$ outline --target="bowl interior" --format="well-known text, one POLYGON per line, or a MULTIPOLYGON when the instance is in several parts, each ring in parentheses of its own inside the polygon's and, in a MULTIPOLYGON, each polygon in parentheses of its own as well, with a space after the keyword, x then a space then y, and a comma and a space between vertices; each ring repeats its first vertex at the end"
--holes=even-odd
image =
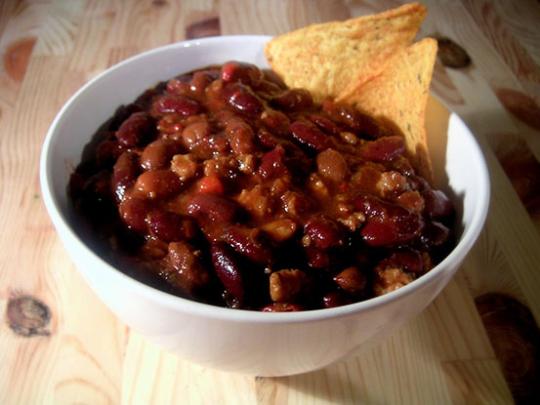
MULTIPOLYGON (((107 120, 120 105, 129 103, 145 90, 161 81, 194 69, 213 64, 219 64, 232 59, 254 63, 262 67, 268 67, 262 48, 269 38, 264 36, 229 36, 182 42, 153 50, 124 61, 96 77, 79 90, 62 109, 51 126, 43 148, 41 172, 45 201, 55 225, 64 221, 72 233, 79 237, 74 214, 66 194, 66 188, 71 174, 80 160, 83 148, 100 125, 107 120)), ((390 294, 385 299, 406 292, 425 277, 434 277, 445 262, 462 258, 472 245, 484 223, 489 197, 489 182, 483 157, 473 136, 460 119, 432 98, 429 104, 427 119, 430 152, 434 165, 437 185, 449 193, 456 203, 460 219, 458 226, 461 232, 458 246, 442 264, 414 283, 390 294)))

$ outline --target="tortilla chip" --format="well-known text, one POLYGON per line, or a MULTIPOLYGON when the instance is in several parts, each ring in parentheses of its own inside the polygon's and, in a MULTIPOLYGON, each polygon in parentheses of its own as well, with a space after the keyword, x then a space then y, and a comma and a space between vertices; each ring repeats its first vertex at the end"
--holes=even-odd
POLYGON ((348 85, 365 81, 380 73, 389 57, 412 42, 426 14, 426 8, 419 3, 411 3, 382 13, 343 21, 312 25, 274 38, 266 45, 265 54, 273 70, 280 75, 290 88, 304 88, 310 91, 317 103, 326 97, 335 98, 345 90, 348 85))
POLYGON ((426 38, 401 51, 390 60, 383 71, 376 77, 369 81, 358 83, 354 91, 341 95, 338 100, 355 106, 358 110, 373 116, 383 124, 401 132, 404 137, 407 150, 419 174, 429 181, 433 179, 432 167, 427 152, 427 142, 425 124, 425 114, 431 79, 437 51, 437 41, 431 38, 426 38))

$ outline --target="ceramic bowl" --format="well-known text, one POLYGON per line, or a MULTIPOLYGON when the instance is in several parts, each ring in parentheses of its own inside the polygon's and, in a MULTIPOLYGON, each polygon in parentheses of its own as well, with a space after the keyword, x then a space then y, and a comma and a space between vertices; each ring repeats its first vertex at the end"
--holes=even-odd
POLYGON ((109 264, 93 251, 78 226, 66 189, 70 175, 80 160, 83 148, 100 125, 110 117, 118 106, 131 102, 141 93, 158 82, 197 68, 230 60, 240 60, 268 67, 262 50, 269 37, 260 36, 225 36, 176 43, 140 54, 110 68, 87 83, 64 105, 49 129, 41 154, 40 177, 44 202, 60 238, 75 265, 98 296, 123 322, 155 343, 185 359, 207 366, 251 375, 278 376, 308 372, 354 355, 357 351, 391 333, 420 312, 435 298, 450 280, 473 245, 484 224, 489 202, 489 179, 483 155, 474 137, 458 116, 449 112, 434 100, 430 100, 428 115, 429 143, 439 186, 451 195, 458 209, 459 240, 455 249, 431 271, 405 287, 380 297, 342 307, 293 313, 265 313, 216 307, 177 297, 158 290, 131 278, 109 264))

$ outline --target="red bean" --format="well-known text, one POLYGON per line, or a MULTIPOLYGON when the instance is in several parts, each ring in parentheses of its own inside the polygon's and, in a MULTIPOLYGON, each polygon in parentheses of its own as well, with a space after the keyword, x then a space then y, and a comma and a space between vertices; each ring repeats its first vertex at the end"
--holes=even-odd
POLYGON ((333 291, 328 293, 323 296, 323 304, 325 308, 332 308, 345 305, 351 303, 350 299, 345 296, 344 294, 337 291, 333 291))
POLYGON ((225 129, 230 146, 232 150, 236 155, 249 154, 254 151, 254 132, 250 125, 241 119, 230 120, 225 129))
POLYGON ((224 197, 214 194, 207 194, 199 193, 192 196, 187 206, 187 210, 188 214, 202 220, 207 218, 211 221, 223 224, 231 223, 238 213, 239 207, 236 202, 234 202, 224 197))
POLYGON ((309 114, 308 119, 318 126, 322 130, 328 134, 338 136, 341 132, 339 127, 333 122, 329 119, 321 115, 317 114, 309 114))
POLYGON ((125 197, 127 189, 134 183, 139 172, 138 156, 135 153, 128 151, 121 154, 113 167, 112 182, 112 186, 116 199, 118 202, 122 201, 125 197))
POLYGON ((197 146, 203 142, 209 137, 211 133, 211 129, 209 124, 206 120, 202 120, 191 123, 185 127, 182 133, 181 137, 183 145, 190 150, 194 150, 197 146))
POLYGON ((443 245, 447 241, 449 237, 450 233, 449 229, 444 225, 436 221, 432 221, 425 226, 422 232, 421 240, 424 245, 428 247, 439 246, 443 245))
POLYGON ((276 147, 279 143, 277 138, 270 132, 264 128, 260 128, 257 133, 257 137, 262 146, 266 148, 272 148, 276 147))
POLYGON ((310 219, 306 224, 304 228, 304 232, 307 237, 309 237, 310 242, 310 246, 313 246, 318 249, 325 250, 333 247, 342 246, 344 243, 345 236, 343 231, 336 222, 322 216, 320 217, 310 219))
POLYGON ((325 178, 334 182, 339 183, 344 181, 348 174, 348 166, 342 154, 332 149, 327 149, 320 153, 319 153, 316 159, 318 172, 325 178))
POLYGON ((226 242, 238 253, 257 263, 264 264, 268 264, 271 260, 271 251, 256 238, 257 230, 255 229, 244 228, 239 226, 233 226, 226 230, 223 236, 223 240, 226 242))
POLYGON ((319 269, 328 267, 330 264, 330 258, 327 252, 323 250, 316 248, 312 246, 305 247, 305 251, 307 258, 308 265, 313 268, 319 269))
POLYGON ((241 303, 244 298, 244 286, 240 268, 234 255, 231 251, 230 248, 223 243, 213 243, 211 246, 211 254, 213 266, 218 277, 228 291, 241 303))
POLYGON ((146 170, 155 170, 169 167, 172 156, 179 152, 179 149, 177 144, 171 141, 164 139, 158 139, 145 147, 140 159, 141 166, 146 170))
POLYGON ((284 149, 280 146, 276 146, 273 150, 264 154, 261 159, 261 163, 259 167, 258 171, 262 178, 266 179, 273 178, 281 177, 287 173, 287 168, 284 161, 285 153, 284 149))
POLYGON ((360 148, 359 153, 362 158, 368 160, 379 162, 385 162, 393 160, 405 152, 405 147, 403 138, 400 136, 388 136, 386 137, 382 137, 376 140, 367 142, 360 148))
POLYGON ((271 100, 271 104, 276 107, 287 111, 295 111, 304 110, 310 108, 313 104, 313 100, 310 93, 306 90, 302 89, 289 89, 291 90, 286 90, 281 94, 271 100))
POLYGON ((199 252, 195 251, 192 246, 185 242, 174 242, 169 244, 168 251, 167 261, 170 267, 163 275, 170 284, 178 288, 191 295, 195 295, 209 285, 210 279, 210 275, 207 269, 201 264, 199 252))
POLYGON ((142 173, 137 179, 135 185, 135 189, 143 196, 150 199, 163 199, 179 192, 182 188, 182 184, 177 175, 169 170, 155 170, 142 173))
POLYGON ((327 135, 322 132, 313 124, 306 121, 294 121, 290 126, 290 130, 294 138, 301 143, 309 147, 318 151, 321 151, 330 147, 331 145, 330 140, 327 135))
POLYGON ((189 116, 199 114, 201 111, 201 107, 197 101, 191 99, 184 96, 174 95, 165 95, 159 97, 153 104, 153 110, 160 115, 174 113, 184 116, 189 116))
POLYGON ((290 121, 288 117, 283 113, 279 111, 271 109, 266 109, 261 115, 261 122, 270 130, 274 133, 283 136, 287 134, 289 129, 290 121))
POLYGON ((239 82, 249 86, 258 86, 264 76, 260 69, 256 66, 251 64, 232 61, 224 64, 221 69, 221 77, 222 81, 226 83, 239 82))
POLYGON ((379 266, 383 268, 392 267, 400 268, 408 272, 413 273, 420 275, 424 272, 424 264, 422 256, 417 250, 409 249, 405 250, 399 250, 393 253, 387 258, 380 262, 379 266))
POLYGON ((373 118, 360 112, 351 106, 334 103, 332 100, 325 100, 322 105, 323 111, 327 113, 330 118, 335 121, 344 125, 355 132, 371 136, 376 136, 381 132, 377 124, 373 118))
POLYGON ((153 133, 155 129, 155 125, 153 120, 146 112, 137 112, 133 114, 121 124, 115 135, 120 143, 121 144, 128 147, 132 147, 140 145, 146 141, 153 133))
POLYGON ((366 215, 367 219, 361 230, 361 234, 365 242, 371 246, 386 246, 397 245, 409 242, 419 236, 424 224, 420 215, 413 213, 398 205, 389 203, 372 196, 360 195, 353 202, 356 208, 366 215))
POLYGON ((453 204, 441 190, 427 189, 421 194, 424 198, 425 204, 425 210, 428 215, 432 218, 439 218, 448 216, 453 213, 453 204))
POLYGON ((129 229, 143 233, 147 231, 146 216, 151 207, 148 201, 136 198, 128 198, 119 203, 119 208, 120 216, 129 229))
POLYGON ((176 241, 184 239, 186 233, 184 227, 184 222, 181 216, 172 212, 160 210, 153 210, 148 213, 145 220, 148 226, 149 231, 151 235, 163 241, 168 242, 176 241))
POLYGON ((228 104, 236 111, 251 117, 256 117, 263 111, 263 104, 250 88, 238 83, 228 84, 223 90, 223 93, 228 104))
POLYGON ((334 280, 339 287, 344 290, 352 294, 356 294, 362 292, 365 288, 367 284, 366 276, 356 267, 352 266, 343 270, 334 277, 334 280))

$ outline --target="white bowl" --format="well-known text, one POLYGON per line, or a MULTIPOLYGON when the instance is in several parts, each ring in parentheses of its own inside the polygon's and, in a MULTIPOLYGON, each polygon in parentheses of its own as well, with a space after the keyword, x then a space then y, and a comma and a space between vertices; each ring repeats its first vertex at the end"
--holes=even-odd
POLYGON ((254 375, 269 376, 289 375, 314 370, 351 355, 366 344, 392 332, 427 306, 447 284, 479 235, 487 213, 489 198, 489 178, 481 151, 473 136, 458 116, 449 113, 437 103, 431 103, 428 126, 430 138, 430 150, 439 180, 446 183, 445 189, 453 196, 459 212, 461 233, 457 246, 439 265, 416 281, 394 292, 362 302, 336 308, 293 313, 265 313, 216 307, 177 297, 150 287, 126 275, 103 260, 90 249, 77 228, 74 213, 66 193, 67 184, 72 170, 80 160, 83 147, 101 124, 108 119, 119 105, 131 102, 141 93, 158 82, 197 68, 230 60, 243 60, 267 68, 262 46, 270 39, 265 36, 226 36, 182 42, 156 49, 131 58, 107 70, 86 84, 62 108, 49 129, 41 154, 40 178, 43 196, 48 212, 69 255, 92 289, 121 320, 150 340, 186 359, 208 366, 254 375))

